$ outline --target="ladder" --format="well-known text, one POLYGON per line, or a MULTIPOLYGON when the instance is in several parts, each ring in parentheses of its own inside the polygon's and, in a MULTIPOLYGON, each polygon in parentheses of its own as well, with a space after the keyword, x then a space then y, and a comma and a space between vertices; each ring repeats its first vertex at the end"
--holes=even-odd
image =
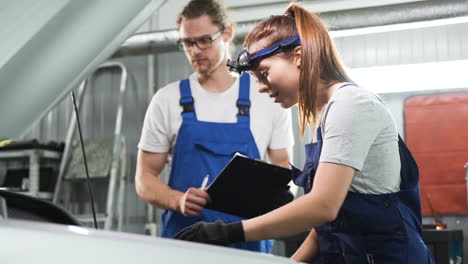
MULTIPOLYGON (((107 191, 107 196, 105 202, 105 210, 97 213, 96 215, 98 223, 103 223, 104 230, 123 230, 127 179, 127 168, 126 163, 127 159, 125 138, 122 134, 123 107, 127 85, 127 69, 121 62, 108 62, 101 65, 95 72, 103 69, 118 68, 121 72, 118 101, 114 132, 113 136, 109 138, 94 138, 85 140, 84 145, 90 171, 90 178, 91 182, 103 180, 108 180, 105 184, 107 191), (114 228, 114 222, 118 223, 114 228)), ((76 116, 72 115, 67 132, 65 143, 65 147, 63 153, 53 197, 52 202, 56 204, 62 203, 64 207, 73 212, 72 208, 73 206, 71 195, 72 191, 71 183, 83 182, 86 178, 80 145, 75 143, 73 139, 76 133, 76 116)), ((92 76, 82 82, 79 88, 76 101, 78 107, 82 104, 83 96, 87 89, 87 82, 92 76)), ((93 221, 92 213, 83 213, 75 216, 79 221, 86 225, 90 225, 93 221)))

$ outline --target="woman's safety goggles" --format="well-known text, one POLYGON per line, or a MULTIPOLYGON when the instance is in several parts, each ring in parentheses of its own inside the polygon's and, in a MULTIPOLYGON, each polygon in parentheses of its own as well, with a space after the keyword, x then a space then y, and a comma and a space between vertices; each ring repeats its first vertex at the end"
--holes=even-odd
POLYGON ((295 47, 301 44, 299 36, 295 36, 290 38, 274 44, 268 47, 251 54, 245 49, 241 52, 236 60, 232 60, 228 59, 227 63, 229 74, 236 76, 240 76, 243 72, 251 70, 255 68, 261 60, 272 56, 276 54, 295 47))

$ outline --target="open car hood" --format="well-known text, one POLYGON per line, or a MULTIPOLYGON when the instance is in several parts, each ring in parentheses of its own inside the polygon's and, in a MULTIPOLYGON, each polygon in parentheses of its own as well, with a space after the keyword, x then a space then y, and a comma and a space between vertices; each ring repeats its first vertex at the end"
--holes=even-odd
POLYGON ((240 263, 247 264, 292 264, 297 262, 291 259, 256 252, 188 242, 170 239, 152 237, 148 236, 90 229, 81 227, 16 220, 0 220, 0 242, 2 253, 1 259, 6 263, 13 264, 23 264, 37 262, 41 263, 56 264, 68 263, 73 264, 99 264, 103 263, 122 264, 136 263, 143 264, 149 263, 154 264, 160 263, 171 264, 236 264, 240 263))
POLYGON ((57 102, 91 73, 104 61, 131 35, 140 27, 162 2, 158 0, 104 0, 82 1, 60 0, 36 1, 17 0, 13 1, 2 1, 0 12, 0 62, 0 138, 16 138, 24 133, 57 102))

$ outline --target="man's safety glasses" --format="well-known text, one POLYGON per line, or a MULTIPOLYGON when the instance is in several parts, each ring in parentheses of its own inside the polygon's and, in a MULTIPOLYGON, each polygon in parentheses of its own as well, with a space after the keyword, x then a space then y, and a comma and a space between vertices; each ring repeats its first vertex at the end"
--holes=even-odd
POLYGON ((214 40, 220 36, 224 31, 224 28, 223 28, 212 36, 211 37, 207 36, 202 37, 193 39, 194 40, 186 39, 180 39, 177 41, 177 45, 180 50, 184 51, 188 51, 192 49, 195 44, 200 50, 206 49, 211 47, 214 40))

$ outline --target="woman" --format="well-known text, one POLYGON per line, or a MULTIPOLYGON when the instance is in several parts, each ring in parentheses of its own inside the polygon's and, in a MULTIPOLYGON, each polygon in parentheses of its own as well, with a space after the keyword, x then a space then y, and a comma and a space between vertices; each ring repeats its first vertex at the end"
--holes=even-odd
POLYGON ((294 183, 304 187, 306 194, 292 202, 265 215, 233 224, 215 223, 198 223, 180 232, 176 238, 222 245, 240 241, 252 241, 283 237, 309 230, 310 234, 292 258, 298 261, 308 262, 319 256, 322 263, 434 263, 431 255, 421 238, 421 212, 418 185, 418 169, 413 157, 399 137, 394 119, 379 98, 367 90, 353 84, 343 69, 334 49, 326 28, 317 16, 296 5, 291 5, 283 16, 273 16, 257 25, 247 37, 244 43, 246 49, 236 62, 230 62, 229 66, 235 71, 251 70, 260 82, 259 92, 267 93, 286 109, 298 103, 302 136, 308 124, 316 128, 315 142, 306 146, 307 161, 302 172, 293 168, 294 183))

